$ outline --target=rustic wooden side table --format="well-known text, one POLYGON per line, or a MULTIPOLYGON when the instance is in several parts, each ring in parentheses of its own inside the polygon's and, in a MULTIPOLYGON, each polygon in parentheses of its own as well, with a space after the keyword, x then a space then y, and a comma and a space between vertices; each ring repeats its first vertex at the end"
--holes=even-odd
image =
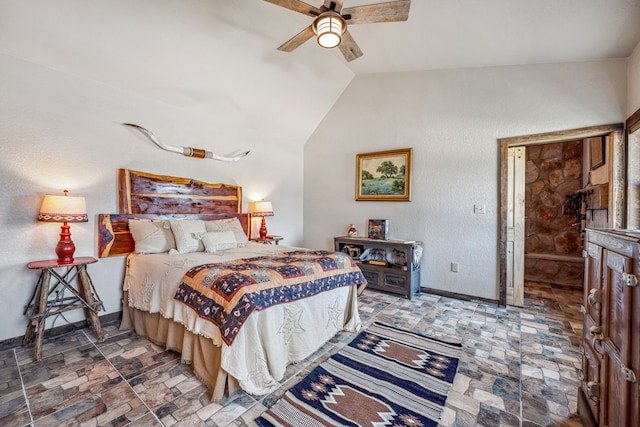
POLYGON ((40 275, 29 303, 25 308, 23 314, 29 314, 29 321, 23 341, 23 346, 30 344, 33 338, 34 331, 36 336, 33 360, 38 362, 42 357, 42 347, 47 317, 60 315, 64 312, 80 308, 84 309, 86 319, 89 323, 98 341, 104 340, 104 335, 97 313, 104 307, 96 292, 87 270, 87 265, 98 262, 94 257, 76 257, 72 263, 60 264, 55 260, 49 260, 35 261, 27 264, 28 269, 40 269, 40 275), (56 280, 51 287, 51 280, 52 276, 56 280), (78 287, 73 287, 76 282, 78 287))

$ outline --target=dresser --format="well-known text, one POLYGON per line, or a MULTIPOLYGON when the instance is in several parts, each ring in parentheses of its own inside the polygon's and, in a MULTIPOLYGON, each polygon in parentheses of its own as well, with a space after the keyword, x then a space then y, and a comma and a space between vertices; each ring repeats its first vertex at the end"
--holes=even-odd
POLYGON ((394 240, 385 240, 342 236, 334 238, 335 250, 349 254, 358 264, 367 280, 367 288, 398 294, 410 299, 420 293, 420 261, 423 250, 422 242, 416 241, 394 240))
POLYGON ((640 419, 640 391, 639 387, 640 371, 640 287, 638 283, 640 276, 640 232, 620 230, 594 230, 588 229, 586 233, 584 299, 582 310, 584 314, 582 349, 582 376, 578 399, 578 410, 585 425, 617 427, 629 426, 640 419))

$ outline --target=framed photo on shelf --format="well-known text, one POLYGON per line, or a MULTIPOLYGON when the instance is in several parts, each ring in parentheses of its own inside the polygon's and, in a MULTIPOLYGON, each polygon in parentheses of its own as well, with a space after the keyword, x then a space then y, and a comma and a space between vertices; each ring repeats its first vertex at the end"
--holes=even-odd
POLYGON ((410 189, 411 167, 412 147, 403 149, 357 154, 356 159, 356 201, 410 201, 410 189))
POLYGON ((373 239, 383 240, 387 240, 388 236, 389 220, 383 219, 369 219, 368 224, 368 238, 373 239))

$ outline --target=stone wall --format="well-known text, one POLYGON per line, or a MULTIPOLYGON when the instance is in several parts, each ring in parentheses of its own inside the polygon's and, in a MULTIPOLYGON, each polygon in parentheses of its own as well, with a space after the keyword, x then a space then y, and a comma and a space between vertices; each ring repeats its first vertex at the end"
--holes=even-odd
POLYGON ((566 197, 582 187, 582 141, 566 142, 540 145, 527 147, 525 206, 526 213, 525 228, 525 280, 547 282, 576 287, 582 287, 583 277, 582 241, 576 224, 579 220, 577 215, 567 215, 563 207, 566 201, 566 197))

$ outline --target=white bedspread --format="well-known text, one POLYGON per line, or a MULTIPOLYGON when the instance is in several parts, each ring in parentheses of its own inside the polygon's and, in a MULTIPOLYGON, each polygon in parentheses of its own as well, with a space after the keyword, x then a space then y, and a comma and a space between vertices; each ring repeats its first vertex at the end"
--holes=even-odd
POLYGON ((191 268, 198 265, 266 255, 276 255, 295 249, 277 245, 267 245, 249 242, 246 247, 228 250, 218 254, 199 252, 180 255, 159 254, 147 255, 131 254, 128 258, 123 290, 128 291, 128 302, 130 307, 152 313, 159 313, 164 317, 184 325, 190 332, 213 339, 214 344, 222 347, 222 368, 238 380, 242 388, 247 392, 258 395, 269 393, 278 387, 288 365, 302 360, 310 355, 338 332, 343 330, 355 332, 360 329, 361 323, 357 306, 356 286, 343 287, 322 293, 313 297, 274 306, 251 314, 230 347, 222 341, 218 327, 212 323, 199 317, 194 311, 173 298, 185 272, 191 268))

